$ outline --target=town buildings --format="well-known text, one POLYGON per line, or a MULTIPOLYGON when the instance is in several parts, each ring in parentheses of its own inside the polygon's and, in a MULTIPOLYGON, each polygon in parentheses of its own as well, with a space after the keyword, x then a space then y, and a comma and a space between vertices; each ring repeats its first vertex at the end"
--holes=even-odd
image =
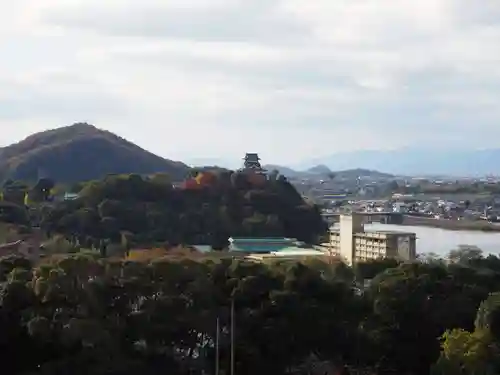
POLYGON ((354 213, 350 215, 341 215, 338 228, 333 226, 330 230, 330 240, 329 247, 333 256, 337 256, 348 265, 352 265, 358 262, 381 258, 392 258, 407 261, 415 260, 416 256, 416 237, 415 233, 394 231, 365 231, 363 223, 364 218, 362 214, 354 213))

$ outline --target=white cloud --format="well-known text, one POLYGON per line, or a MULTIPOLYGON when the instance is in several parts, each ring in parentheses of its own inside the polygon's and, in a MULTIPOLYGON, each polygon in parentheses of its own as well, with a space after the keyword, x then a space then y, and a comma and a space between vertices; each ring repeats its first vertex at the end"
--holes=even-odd
POLYGON ((493 0, 397 0, 253 0, 140 0, 20 0, 7 6, 0 15, 0 41, 4 58, 0 62, 0 126, 12 128, 0 141, 6 143, 38 130, 86 120, 120 134, 163 156, 179 159, 206 157, 238 160, 246 150, 255 150, 270 162, 295 162, 338 151, 363 148, 392 148, 422 142, 431 137, 437 143, 453 142, 471 147, 495 146, 494 141, 500 134, 500 112, 496 104, 500 89, 500 2, 493 0))

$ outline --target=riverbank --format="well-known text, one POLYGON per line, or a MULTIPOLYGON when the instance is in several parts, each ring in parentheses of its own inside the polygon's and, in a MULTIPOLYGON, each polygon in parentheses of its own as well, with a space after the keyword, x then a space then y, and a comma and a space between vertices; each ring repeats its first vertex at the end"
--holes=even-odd
POLYGON ((413 226, 422 226, 458 231, 468 230, 472 231, 495 232, 500 232, 500 224, 496 224, 483 221, 457 220, 437 219, 425 217, 421 217, 405 215, 403 221, 400 225, 413 226))

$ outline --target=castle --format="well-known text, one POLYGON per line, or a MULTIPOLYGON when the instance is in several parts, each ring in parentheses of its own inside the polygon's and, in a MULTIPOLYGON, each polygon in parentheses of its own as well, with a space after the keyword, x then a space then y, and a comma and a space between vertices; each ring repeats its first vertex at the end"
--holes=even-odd
POLYGON ((243 168, 239 169, 242 171, 250 171, 259 173, 264 174, 267 170, 263 169, 260 163, 260 159, 257 153, 246 153, 245 157, 243 158, 244 162, 243 164, 243 168))

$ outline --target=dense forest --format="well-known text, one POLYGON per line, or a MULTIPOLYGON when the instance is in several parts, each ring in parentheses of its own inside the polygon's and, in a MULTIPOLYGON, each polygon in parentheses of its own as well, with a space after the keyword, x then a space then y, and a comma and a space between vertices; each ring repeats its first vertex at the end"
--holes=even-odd
POLYGON ((288 236, 310 243, 319 242, 327 229, 316 206, 306 203, 284 176, 217 170, 191 170, 192 176, 176 187, 168 174, 141 175, 109 175, 103 179, 67 186, 68 191, 79 192, 76 200, 53 200, 54 181, 42 179, 32 186, 9 180, 3 184, 0 221, 10 222, 29 235, 31 229, 44 232, 47 239, 63 235, 73 245, 72 254, 51 255, 35 261, 16 256, 0 257, 0 358, 7 373, 33 375, 74 374, 116 375, 149 374, 224 374, 321 375, 330 374, 401 375, 497 375, 500 371, 500 259, 469 248, 453 252, 446 261, 430 257, 404 265, 392 260, 378 260, 348 268, 344 263, 314 259, 263 264, 218 256, 173 256, 168 250, 152 257, 109 256, 110 244, 125 250, 141 247, 161 247, 166 249, 185 244, 209 244, 222 251, 229 236, 288 236))
POLYGON ((226 247, 229 236, 285 236, 315 244, 327 229, 316 206, 306 203, 301 196, 285 178, 275 175, 268 176, 220 170, 212 172, 193 171, 193 178, 187 179, 182 186, 174 188, 168 174, 158 174, 144 178, 138 175, 111 175, 102 180, 79 184, 73 189, 79 191, 79 198, 71 201, 45 202, 43 194, 37 192, 41 189, 31 189, 33 195, 42 198, 42 202, 34 203, 30 211, 32 224, 38 223, 48 238, 56 234, 62 234, 73 243, 85 248, 101 248, 103 243, 119 244, 128 247, 183 244, 196 245, 204 244, 220 250, 226 247))
POLYGON ((342 265, 318 262, 258 264, 234 260, 208 261, 158 259, 142 262, 109 260, 95 252, 48 259, 36 266, 21 258, 0 258, 0 359, 8 374, 95 374, 216 374, 230 374, 232 362, 235 374, 319 374, 494 375, 499 373, 500 311, 500 264, 500 258, 462 255, 456 264, 446 265, 440 261, 398 265, 390 261, 375 261, 350 269, 342 265), (354 282, 375 276, 371 285, 365 289, 355 288, 354 282))

